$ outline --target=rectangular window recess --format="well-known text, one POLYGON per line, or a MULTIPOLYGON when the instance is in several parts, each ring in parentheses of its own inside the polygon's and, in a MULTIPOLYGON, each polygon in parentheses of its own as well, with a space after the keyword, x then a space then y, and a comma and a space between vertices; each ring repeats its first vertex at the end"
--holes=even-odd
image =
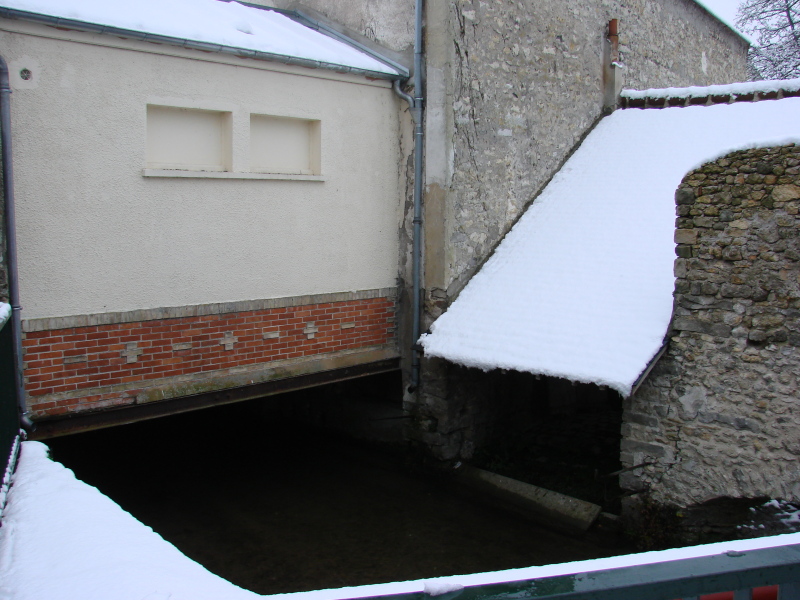
POLYGON ((147 148, 146 165, 148 169, 208 172, 223 172, 231 170, 232 143, 231 139, 232 121, 230 112, 152 105, 147 105, 147 148))
POLYGON ((146 177, 165 178, 198 178, 221 179, 277 180, 322 182, 326 180, 325 176, 317 175, 284 174, 268 173, 238 172, 191 171, 187 170, 164 169, 144 169, 142 175, 146 177))
POLYGON ((321 152, 321 125, 319 120, 314 120, 255 114, 250 115, 250 170, 255 173, 304 175, 317 176, 321 174, 320 156, 321 152))

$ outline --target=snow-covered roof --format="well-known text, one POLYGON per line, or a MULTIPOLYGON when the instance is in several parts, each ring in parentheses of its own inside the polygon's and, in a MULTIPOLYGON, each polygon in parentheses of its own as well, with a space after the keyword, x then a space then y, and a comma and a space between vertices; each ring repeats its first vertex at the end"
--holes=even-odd
POLYGON ((364 51, 305 26, 274 10, 253 7, 226 0, 136 0, 132 2, 98 0, 0 0, 0 16, 42 21, 41 15, 51 19, 59 19, 58 26, 79 29, 86 25, 105 28, 115 35, 132 34, 136 37, 165 42, 176 41, 200 44, 202 49, 224 51, 234 49, 236 54, 294 62, 315 66, 340 69, 394 78, 404 75, 400 70, 378 60, 364 51))
POLYGON ((511 369, 610 386, 625 395, 660 348, 672 315, 675 204, 674 194, 683 177, 694 168, 738 149, 800 142, 800 97, 780 100, 653 110, 621 109, 601 121, 499 245, 493 255, 421 340, 426 356, 438 356, 470 367, 511 369))

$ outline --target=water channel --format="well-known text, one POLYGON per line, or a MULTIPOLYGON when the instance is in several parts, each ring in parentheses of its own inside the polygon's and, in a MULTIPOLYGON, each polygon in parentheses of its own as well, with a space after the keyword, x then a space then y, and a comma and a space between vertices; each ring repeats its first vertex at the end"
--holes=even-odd
POLYGON ((446 476, 421 470, 397 452, 349 439, 321 428, 264 411, 264 403, 277 401, 273 398, 204 410, 130 425, 48 440, 54 458, 73 470, 80 479, 95 486, 207 569, 242 587, 263 594, 310 590, 495 570, 600 557, 633 551, 620 540, 591 532, 582 538, 567 537, 486 505, 455 487, 446 476))

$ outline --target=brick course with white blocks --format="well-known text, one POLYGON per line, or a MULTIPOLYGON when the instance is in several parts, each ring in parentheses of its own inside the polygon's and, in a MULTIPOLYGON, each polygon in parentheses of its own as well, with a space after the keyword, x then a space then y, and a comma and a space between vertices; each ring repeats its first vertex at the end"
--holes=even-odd
POLYGON ((137 320, 129 320, 139 314, 93 315, 29 321, 24 324, 25 379, 29 408, 34 419, 154 400, 147 388, 162 388, 171 381, 179 382, 184 389, 190 389, 193 381, 203 381, 209 390, 216 386, 207 383, 215 377, 258 370, 260 366, 395 344, 395 303, 393 290, 376 290, 371 293, 330 294, 323 296, 262 301, 263 309, 226 311, 230 308, 248 308, 257 303, 243 303, 174 309, 158 309, 154 314, 213 313, 137 320), (322 301, 302 303, 315 298, 322 301))

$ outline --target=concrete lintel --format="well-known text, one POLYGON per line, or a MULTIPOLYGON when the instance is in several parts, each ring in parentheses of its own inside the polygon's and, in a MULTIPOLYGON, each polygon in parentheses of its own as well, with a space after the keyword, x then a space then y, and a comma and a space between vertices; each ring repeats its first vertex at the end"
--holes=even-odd
POLYGON ((71 328, 176 318, 191 317, 299 306, 370 299, 385 297, 395 300, 397 294, 397 288, 378 289, 263 299, 148 309, 56 317, 30 319, 22 320, 24 332, 45 331, 71 328))
POLYGON ((600 506, 481 469, 465 465, 459 469, 458 481, 486 496, 490 501, 549 527, 555 528, 572 534, 585 532, 594 522, 602 510, 600 506))
POLYGON ((37 420, 35 430, 30 437, 38 440, 140 421, 189 411, 259 398, 326 384, 399 369, 399 356, 395 349, 382 347, 359 352, 340 353, 282 365, 264 369, 258 375, 252 372, 238 373, 203 381, 170 383, 153 386, 136 396, 136 404, 117 408, 76 413, 67 416, 37 420))

